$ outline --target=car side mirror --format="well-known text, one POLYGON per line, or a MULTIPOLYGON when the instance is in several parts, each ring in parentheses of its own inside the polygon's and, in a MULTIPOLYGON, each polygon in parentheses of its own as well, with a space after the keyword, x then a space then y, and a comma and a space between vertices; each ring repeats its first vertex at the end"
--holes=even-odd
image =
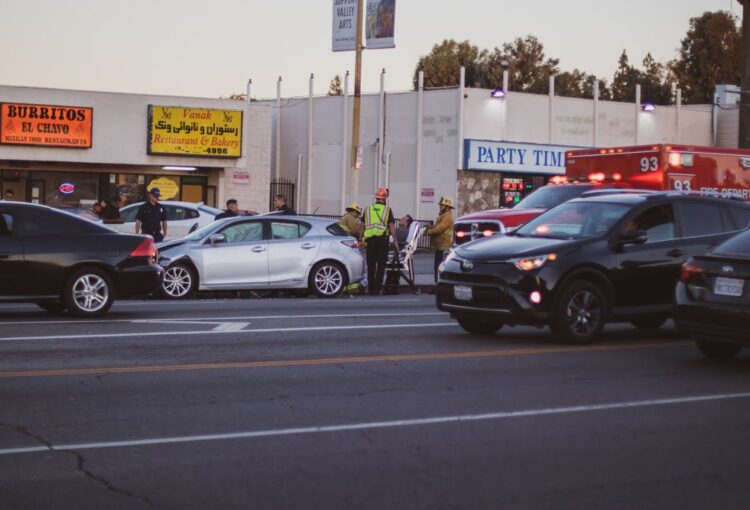
POLYGON ((225 235, 223 234, 214 234, 210 236, 209 241, 211 245, 220 244, 225 243, 227 239, 225 235))
POLYGON ((630 245, 638 245, 646 243, 648 239, 648 235, 646 231, 639 229, 631 229, 622 233, 618 239, 619 244, 623 246, 630 245))

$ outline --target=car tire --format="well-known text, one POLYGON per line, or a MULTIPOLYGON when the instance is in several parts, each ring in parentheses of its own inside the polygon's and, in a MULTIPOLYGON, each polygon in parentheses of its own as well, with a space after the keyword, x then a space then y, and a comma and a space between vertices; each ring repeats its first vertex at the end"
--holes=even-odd
POLYGON ((569 283, 562 291, 555 307, 551 325, 553 333, 560 339, 568 343, 582 345, 592 343, 601 332, 605 324, 608 307, 604 292, 596 285, 587 281, 577 280, 569 283))
POLYGON ((635 319, 630 322, 633 326, 641 330, 651 330, 651 331, 660 329, 665 323, 668 320, 667 317, 661 316, 653 316, 651 317, 646 317, 635 319))
POLYGON ((319 297, 324 298, 331 298, 339 296, 347 284, 347 279, 346 272, 342 266, 335 262, 322 262, 314 266, 310 274, 308 285, 310 290, 319 297))
POLYGON ((97 317, 106 313, 111 307, 114 300, 114 288, 111 278, 102 270, 93 266, 76 271, 69 279, 64 291, 64 303, 69 312, 80 317, 97 317))
POLYGON ((62 313, 65 311, 65 307, 63 303, 59 301, 42 301, 35 304, 42 309, 50 313, 62 313))
POLYGON ((197 285, 197 277, 195 271, 189 265, 178 263, 170 266, 165 270, 160 288, 161 294, 165 297, 171 299, 186 299, 192 297, 195 292, 197 285))
POLYGON ((468 317, 458 317, 457 320, 460 327, 468 333, 475 335, 488 335, 496 333, 502 328, 504 324, 502 321, 490 319, 475 319, 468 317))
POLYGON ((735 344, 720 342, 714 342, 702 340, 697 340, 696 343, 698 349, 706 358, 714 360, 726 361, 735 358, 741 349, 741 346, 735 344))

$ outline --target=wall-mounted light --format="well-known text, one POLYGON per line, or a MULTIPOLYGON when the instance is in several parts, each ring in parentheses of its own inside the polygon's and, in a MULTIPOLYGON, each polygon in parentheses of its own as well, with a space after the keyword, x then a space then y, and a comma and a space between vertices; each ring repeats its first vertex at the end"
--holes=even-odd
POLYGON ((652 103, 648 102, 642 104, 642 111, 645 112, 650 113, 655 111, 656 110, 656 106, 652 103))
POLYGON ((186 166, 163 166, 162 168, 163 170, 174 171, 186 171, 190 172, 195 171, 198 169, 196 167, 186 166))
POLYGON ((506 92, 501 88, 496 88, 492 90, 491 95, 492 98, 500 99, 505 98, 506 94, 506 92))

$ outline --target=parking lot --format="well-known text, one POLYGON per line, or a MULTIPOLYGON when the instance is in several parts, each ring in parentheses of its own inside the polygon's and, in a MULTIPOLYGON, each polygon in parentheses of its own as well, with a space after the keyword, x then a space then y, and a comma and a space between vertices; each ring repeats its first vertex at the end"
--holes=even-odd
POLYGON ((546 329, 505 328, 493 336, 469 336, 434 306, 434 295, 372 298, 168 301, 120 301, 104 319, 87 321, 46 314, 29 305, 4 305, 0 312, 0 486, 3 508, 205 508, 209 507, 424 508, 744 508, 750 496, 747 432, 750 425, 750 359, 746 353, 727 365, 708 362, 670 326, 650 337, 626 325, 608 325, 601 341, 591 346, 568 346, 556 341, 546 329))

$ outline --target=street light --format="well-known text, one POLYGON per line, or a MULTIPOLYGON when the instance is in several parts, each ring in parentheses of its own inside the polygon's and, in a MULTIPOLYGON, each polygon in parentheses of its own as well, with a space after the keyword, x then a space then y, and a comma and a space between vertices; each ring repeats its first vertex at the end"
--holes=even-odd
MULTIPOLYGON (((498 87, 493 89, 491 93, 491 97, 497 99, 501 99, 506 97, 506 92, 503 87, 498 87)), ((501 58, 499 62, 499 66, 501 67, 502 71, 503 82, 503 86, 505 86, 505 81, 504 77, 507 71, 507 69, 510 65, 509 61, 505 58, 501 58)))
POLYGON ((655 111, 656 110, 656 106, 652 103, 648 102, 642 104, 642 111, 647 113, 651 113, 655 111))

